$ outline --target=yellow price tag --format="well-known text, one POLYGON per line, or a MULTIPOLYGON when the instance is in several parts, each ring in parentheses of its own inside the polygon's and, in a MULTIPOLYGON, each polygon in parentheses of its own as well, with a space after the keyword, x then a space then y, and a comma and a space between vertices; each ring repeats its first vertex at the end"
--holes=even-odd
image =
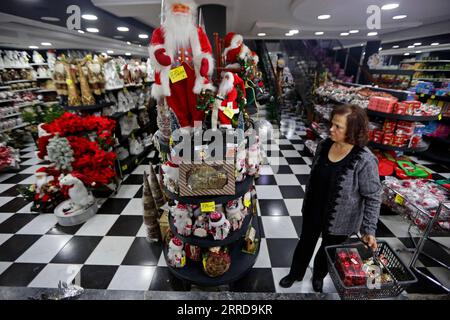
POLYGON ((181 259, 181 265, 182 267, 185 266, 186 262, 186 256, 183 256, 181 259))
POLYGON ((187 74, 184 68, 184 66, 179 66, 179 67, 172 69, 169 74, 170 79, 172 83, 174 83, 178 82, 187 78, 187 74))
POLYGON ((422 93, 420 96, 420 97, 424 97, 426 95, 422 93))
POLYGON ((244 199, 244 206, 248 208, 251 204, 251 200, 250 199, 246 199, 245 201, 244 199))
POLYGON ((438 119, 439 121, 442 120, 442 114, 439 114, 438 119))
POLYGON ((395 200, 395 203, 402 205, 404 204, 404 198, 401 196, 397 194, 395 197, 394 202, 395 200))
POLYGON ((224 113, 228 118, 232 119, 234 115, 234 110, 232 108, 226 107, 223 112, 224 112, 224 113))
POLYGON ((214 212, 215 210, 215 202, 213 201, 211 202, 209 202, 201 203, 201 212, 214 212))
POLYGON ((67 79, 66 82, 67 85, 72 85, 73 83, 72 79, 67 79))
POLYGON ((203 258, 202 263, 203 261, 203 267, 205 271, 206 269, 206 258, 203 258))
POLYGON ((432 94, 431 99, 435 99, 436 97, 437 96, 433 95, 432 94))
POLYGON ((169 146, 173 146, 173 137, 171 136, 170 135, 169 146))
POLYGON ((126 87, 124 87, 123 90, 124 93, 128 93, 128 91, 126 87))
POLYGON ((128 166, 127 165, 123 165, 122 167, 122 171, 124 171, 128 169, 128 166))

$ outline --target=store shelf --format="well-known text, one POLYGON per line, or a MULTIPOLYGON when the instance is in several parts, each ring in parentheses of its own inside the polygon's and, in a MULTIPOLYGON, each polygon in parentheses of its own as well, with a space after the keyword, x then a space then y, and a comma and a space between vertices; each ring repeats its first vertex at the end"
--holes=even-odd
POLYGON ((20 92, 31 91, 35 91, 40 89, 36 87, 33 88, 19 89, 15 90, 11 90, 11 92, 20 92))
POLYGON ((25 107, 34 105, 40 102, 38 101, 40 100, 35 100, 35 101, 23 103, 24 104, 15 105, 18 106, 19 108, 23 108, 25 107))
POLYGON ((236 183, 235 191, 235 195, 209 196, 199 196, 185 197, 179 196, 171 192, 164 188, 165 193, 170 199, 175 200, 182 203, 199 205, 204 202, 208 202, 215 201, 215 203, 226 203, 229 201, 237 199, 245 195, 250 189, 253 184, 253 176, 248 176, 244 181, 236 183))
POLYGON ((50 77, 37 77, 36 80, 52 80, 52 78, 50 77))
POLYGON ((380 117, 388 119, 402 120, 405 121, 415 121, 419 122, 428 121, 434 121, 439 119, 439 115, 433 116, 421 116, 401 115, 397 114, 380 112, 367 109, 366 111, 369 116, 373 116, 380 117))
POLYGON ((12 88, 9 86, 0 86, 0 90, 6 90, 12 88))
POLYGON ((441 70, 437 69, 417 69, 414 71, 419 72, 450 72, 450 70, 448 69, 441 70))
POLYGON ((56 94, 57 90, 55 89, 40 89, 42 90, 37 90, 36 93, 44 93, 55 92, 56 94))
POLYGON ((418 153, 426 151, 429 147, 429 145, 427 144, 423 144, 420 146, 416 148, 400 147, 399 147, 388 145, 377 143, 371 141, 370 143, 369 141, 369 146, 375 149, 389 150, 407 152, 414 152, 418 153))
POLYGON ((438 82, 450 82, 450 78, 435 78, 437 79, 429 78, 413 78, 413 80, 421 81, 438 82))
POLYGON ((28 65, 33 66, 48 66, 48 63, 31 63, 28 65))
POLYGON ((450 63, 450 60, 418 60, 414 61, 408 61, 410 62, 403 61, 399 63, 403 64, 407 64, 422 63, 450 63))
POLYGON ((25 124, 19 125, 9 129, 5 129, 1 131, 0 132, 1 133, 10 131, 18 129, 25 127, 29 125, 28 123, 23 123, 25 124))
POLYGON ((91 111, 100 110, 106 107, 110 106, 114 104, 113 102, 108 102, 106 103, 94 105, 90 105, 72 106, 64 106, 64 109, 67 111, 91 111))
POLYGON ((235 242, 240 238, 244 236, 253 215, 251 213, 253 209, 248 207, 249 213, 244 219, 242 226, 239 230, 234 231, 230 231, 228 237, 223 240, 213 240, 212 235, 208 235, 207 237, 203 238, 192 236, 186 237, 182 236, 178 233, 176 228, 173 223, 173 219, 172 215, 169 215, 169 223, 171 231, 174 235, 185 243, 189 243, 196 246, 203 248, 215 247, 220 246, 220 247, 228 245, 235 242))
POLYGON ((0 66, 0 69, 31 69, 31 68, 30 64, 29 66, 9 66, 11 67, 4 66, 0 66))
POLYGON ((16 101, 13 99, 9 99, 7 100, 0 100, 0 104, 8 103, 16 101))
POLYGON ((20 113, 13 113, 15 114, 5 115, 7 116, 2 116, 1 119, 4 119, 14 117, 19 116, 22 114, 20 113))
POLYGON ((4 82, 4 84, 15 84, 20 83, 33 82, 37 80, 33 79, 31 80, 15 80, 4 82))
POLYGON ((59 101, 57 100, 54 101, 42 102, 39 103, 45 105, 49 106, 47 105, 59 104, 59 101))
MULTIPOLYGON (((248 254, 241 251, 245 244, 245 239, 241 238, 229 247, 229 252, 231 260, 231 264, 229 270, 221 276, 213 278, 208 276, 204 271, 202 262, 196 262, 186 258, 186 265, 182 268, 174 268, 169 266, 169 271, 176 277, 187 283, 191 283, 196 285, 205 287, 218 286, 227 284, 231 284, 242 278, 254 265, 258 256, 260 248, 260 243, 255 254, 248 254)), ((256 237, 260 242, 261 237, 258 219, 255 216, 252 220, 252 224, 256 231, 256 237)), ((164 244, 164 254, 167 261, 167 246, 164 244)))
POLYGON ((369 70, 371 74, 383 74, 400 75, 412 75, 416 72, 414 70, 396 69, 372 69, 370 70, 369 70))
POLYGON ((442 96, 419 93, 415 93, 420 97, 418 98, 423 98, 435 100, 450 102, 450 96, 442 96))
POLYGON ((138 128, 133 130, 129 135, 123 135, 119 141, 120 146, 121 145, 125 144, 128 139, 133 135, 138 136, 143 132, 146 132, 151 127, 151 123, 149 123, 143 127, 138 128))

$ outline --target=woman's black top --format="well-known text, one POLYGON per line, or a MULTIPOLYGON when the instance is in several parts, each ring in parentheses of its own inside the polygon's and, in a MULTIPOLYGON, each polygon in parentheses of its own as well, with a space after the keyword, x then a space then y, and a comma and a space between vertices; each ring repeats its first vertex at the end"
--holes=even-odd
POLYGON ((309 182, 309 204, 307 212, 305 214, 312 218, 315 224, 319 224, 325 227, 329 218, 327 212, 329 202, 330 202, 337 186, 336 180, 339 174, 345 166, 347 166, 352 157, 351 158, 352 153, 356 152, 357 148, 353 147, 349 154, 344 158, 336 163, 329 160, 328 155, 330 149, 333 143, 328 143, 324 148, 322 155, 318 158, 316 166, 312 172, 309 182))

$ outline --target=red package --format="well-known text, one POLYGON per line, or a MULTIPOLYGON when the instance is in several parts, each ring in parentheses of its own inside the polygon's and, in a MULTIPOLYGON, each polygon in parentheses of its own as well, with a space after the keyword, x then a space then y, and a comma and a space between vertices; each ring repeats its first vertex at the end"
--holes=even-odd
POLYGON ((367 284, 366 275, 362 268, 363 266, 362 260, 356 248, 349 249, 347 248, 336 249, 336 261, 335 265, 338 272, 340 276, 343 281, 345 286, 358 286, 362 285, 367 284))
POLYGON ((185 252, 187 257, 194 261, 200 261, 201 259, 201 251, 200 247, 192 245, 188 243, 186 243, 185 248, 185 252))
POLYGON ((420 135, 415 135, 411 138, 410 142, 410 146, 408 147, 413 148, 414 148, 418 147, 422 140, 422 136, 420 135))
POLYGON ((383 137, 382 144, 388 145, 392 145, 394 137, 394 134, 392 133, 385 133, 383 137))
POLYGON ((383 131, 386 133, 394 133, 395 131, 396 125, 396 121, 394 120, 385 120, 383 128, 383 131))
POLYGON ((374 130, 373 139, 374 142, 377 143, 382 143, 384 132, 380 130, 374 130))
POLYGON ((398 102, 394 107, 394 111, 393 112, 394 114, 405 115, 408 108, 408 105, 402 102, 398 102))
POLYGON ((397 147, 403 147, 407 145, 409 138, 409 136, 400 134, 401 135, 395 135, 393 141, 393 145, 397 147))

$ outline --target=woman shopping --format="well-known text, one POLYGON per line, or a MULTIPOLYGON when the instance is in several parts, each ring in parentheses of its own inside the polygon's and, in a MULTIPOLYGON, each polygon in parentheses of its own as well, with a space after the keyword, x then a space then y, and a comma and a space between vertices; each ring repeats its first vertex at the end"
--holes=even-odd
POLYGON ((307 186, 302 210, 303 218, 302 233, 293 255, 292 263, 289 274, 280 280, 280 286, 288 288, 296 281, 302 281, 314 252, 318 239, 322 237, 321 245, 314 259, 312 284, 315 292, 322 292, 323 280, 328 273, 327 260, 325 250, 326 246, 341 244, 353 233, 360 232, 364 242, 373 249, 377 248, 375 233, 379 216, 381 201, 381 184, 379 178, 377 159, 366 146, 368 139, 368 119, 364 109, 354 105, 343 105, 334 109, 331 115, 330 137, 319 144, 312 165, 310 179, 307 186))

